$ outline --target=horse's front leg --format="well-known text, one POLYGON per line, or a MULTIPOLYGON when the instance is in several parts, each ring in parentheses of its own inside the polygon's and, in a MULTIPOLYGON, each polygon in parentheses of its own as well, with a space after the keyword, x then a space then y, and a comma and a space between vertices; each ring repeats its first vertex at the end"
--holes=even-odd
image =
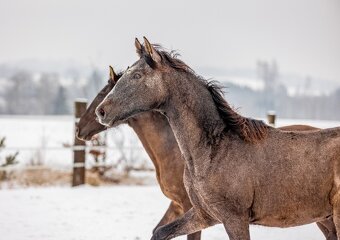
POLYGON ((224 222, 223 223, 226 230, 228 234, 230 240, 250 240, 249 225, 249 221, 248 216, 250 215, 242 215, 232 214, 227 217, 226 217, 224 222))
MULTIPOLYGON (((188 235, 187 238, 187 240, 201 240, 201 231, 199 231, 188 235)), ((184 203, 183 202, 184 212, 185 212, 189 211, 192 207, 191 203, 192 202, 188 201, 184 203)))
POLYGON ((156 230, 158 228, 173 221, 183 214, 183 211, 180 206, 173 201, 172 200, 167 210, 162 218, 155 228, 154 228, 152 232, 153 234, 156 230))
POLYGON ((207 216, 203 215, 199 212, 193 208, 192 208, 183 215, 183 216, 173 222, 159 228, 155 232, 151 240, 166 240, 174 238, 181 235, 188 235, 196 232, 213 225, 218 222, 214 221, 207 216))

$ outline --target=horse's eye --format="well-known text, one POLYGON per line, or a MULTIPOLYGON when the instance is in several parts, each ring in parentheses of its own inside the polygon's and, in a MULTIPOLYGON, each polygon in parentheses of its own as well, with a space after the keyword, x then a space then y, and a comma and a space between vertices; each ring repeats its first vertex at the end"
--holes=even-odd
POLYGON ((137 73, 136 72, 133 76, 134 79, 140 79, 141 78, 141 74, 137 73))

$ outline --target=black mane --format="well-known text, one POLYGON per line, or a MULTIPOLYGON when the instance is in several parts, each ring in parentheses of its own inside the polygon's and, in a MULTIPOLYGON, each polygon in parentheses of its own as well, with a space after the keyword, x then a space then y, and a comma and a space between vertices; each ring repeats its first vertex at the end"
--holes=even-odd
MULTIPOLYGON (((222 87, 218 83, 217 81, 209 81, 198 75, 187 65, 181 60, 177 58, 180 55, 174 51, 167 52, 159 45, 153 45, 157 52, 161 57, 163 63, 179 71, 188 73, 193 74, 203 83, 211 95, 218 112, 220 116, 223 120, 226 125, 226 129, 234 132, 240 137, 244 140, 248 142, 255 142, 264 138, 268 131, 269 126, 262 121, 244 117, 237 113, 228 103, 224 98, 222 87)), ((144 56, 147 62, 154 61, 151 59, 147 59, 149 55, 142 54, 142 58, 144 56)))
POLYGON ((206 86, 210 93, 212 97, 219 114, 225 123, 227 128, 238 134, 243 140, 250 142, 255 142, 262 139, 266 136, 269 126, 262 121, 244 117, 237 113, 226 101, 223 96, 223 91, 221 86, 215 81, 206 81, 206 86))

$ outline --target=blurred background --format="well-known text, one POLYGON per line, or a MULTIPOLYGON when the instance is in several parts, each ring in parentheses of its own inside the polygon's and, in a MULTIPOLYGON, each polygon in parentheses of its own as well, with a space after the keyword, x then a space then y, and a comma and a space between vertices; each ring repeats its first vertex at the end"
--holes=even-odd
MULTIPOLYGON (((177 50, 182 60, 205 78, 218 80, 226 89, 225 99, 243 115, 267 120, 267 113, 275 113, 277 126, 293 124, 307 124, 322 128, 340 126, 340 0, 263 0, 185 1, 175 0, 167 2, 160 1, 58 0, 10 0, 0 0, 0 189, 0 199, 7 189, 37 186, 68 186, 72 183, 74 162, 74 126, 75 122, 74 109, 76 98, 89 103, 108 80, 110 64, 118 72, 133 64, 137 59, 133 38, 146 36, 152 43, 157 43, 169 50, 177 50)), ((152 185, 144 191, 162 201, 159 212, 164 212, 168 202, 156 186, 154 167, 135 134, 128 126, 122 126, 99 135, 84 147, 86 176, 85 183, 93 186, 106 185, 152 185)), ((47 239, 71 239, 72 230, 62 238, 58 238, 49 232, 32 233, 33 225, 28 225, 21 235, 13 229, 12 222, 0 217, 0 225, 4 224, 9 239, 42 238, 47 239)), ((156 212, 146 226, 128 235, 113 235, 118 239, 145 239, 162 214, 156 212)), ((311 227, 290 233, 289 238, 301 237, 320 240, 319 232, 311 227)), ((253 233, 256 239, 277 238, 277 232, 265 232, 261 229, 253 233)), ((32 196, 43 197, 49 193, 30 190, 21 198, 26 201, 32 196)), ((223 228, 209 233, 211 238, 224 236, 223 228)), ((88 232, 79 239, 85 239, 95 236, 88 232)), ((12 195, 3 195, 9 202, 13 202, 12 195)), ((79 194, 86 196, 88 190, 81 189, 79 194)), ((13 224, 18 220, 13 212, 7 212, 13 215, 13 224)), ((65 223, 71 230, 84 225, 70 226, 65 223)), ((142 198, 147 206, 150 200, 142 198)), ((0 212, 8 208, 4 202, 3 207, 0 212)), ((288 236, 280 232, 283 240, 288 236)), ((131 210, 130 215, 130 220, 135 212, 131 210)), ((0 235, 6 234, 0 228, 0 235)), ((46 205, 46 209, 51 210, 50 205, 46 205)), ((95 239, 105 239, 101 235, 95 239)), ((65 231, 62 224, 59 230, 65 231)))
POLYGON ((27 1, 12 0, 14 1, 0 1, 0 33, 1 37, 0 54, 0 114, 68 114, 72 112, 74 96, 92 98, 108 77, 108 65, 113 65, 117 71, 122 70, 137 60, 134 47, 134 38, 145 36, 152 42, 161 44, 171 50, 178 50, 184 61, 202 76, 219 80, 229 88, 227 99, 243 113, 255 117, 263 117, 268 109, 275 109, 280 117, 336 120, 340 120, 340 112, 335 110, 339 106, 340 64, 340 4, 338 0, 282 0, 200 1, 174 1, 160 4, 156 1, 64 1, 45 1, 41 0, 27 1))

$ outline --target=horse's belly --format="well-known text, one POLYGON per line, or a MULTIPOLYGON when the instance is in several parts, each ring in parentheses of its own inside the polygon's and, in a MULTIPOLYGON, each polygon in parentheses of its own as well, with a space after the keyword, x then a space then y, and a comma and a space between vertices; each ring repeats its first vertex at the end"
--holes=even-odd
POLYGON ((286 215, 282 214, 280 215, 276 215, 266 216, 260 219, 255 219, 251 220, 251 224, 266 226, 271 227, 281 227, 279 228, 294 227, 299 226, 316 222, 318 222, 325 219, 331 215, 331 213, 330 212, 327 212, 318 214, 318 217, 311 217, 313 216, 305 217, 293 217, 286 215))
POLYGON ((332 169, 326 161, 318 167, 316 163, 312 166, 304 167, 303 162, 295 161, 289 172, 285 175, 277 173, 273 171, 265 177, 259 180, 258 184, 255 188, 254 197, 254 202, 252 208, 252 214, 251 221, 255 224, 259 224, 267 226, 280 227, 289 227, 307 224, 323 219, 332 214, 331 198, 331 194, 334 184, 332 169))
POLYGON ((327 197, 320 196, 316 196, 315 198, 304 201, 295 201, 287 198, 286 201, 282 201, 273 202, 273 204, 265 206, 266 205, 257 206, 255 203, 253 210, 251 218, 251 223, 261 225, 275 227, 290 227, 302 225, 311 223, 319 221, 326 218, 332 214, 332 207, 329 202, 327 197))

